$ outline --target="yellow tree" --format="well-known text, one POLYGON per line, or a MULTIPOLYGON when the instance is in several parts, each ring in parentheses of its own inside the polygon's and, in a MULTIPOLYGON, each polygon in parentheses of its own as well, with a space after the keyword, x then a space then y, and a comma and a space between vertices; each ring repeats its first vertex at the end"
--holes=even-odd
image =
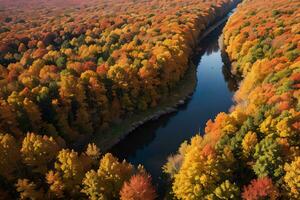
POLYGON ((111 154, 109 153, 104 155, 100 162, 100 166, 97 172, 98 176, 102 177, 107 181, 107 185, 113 186, 111 188, 111 194, 113 197, 117 197, 122 186, 124 182, 124 181, 128 180, 133 173, 134 169, 132 165, 128 163, 124 160, 123 162, 119 162, 117 158, 116 158, 111 154))
POLYGON ((53 171, 49 171, 46 176, 47 180, 50 185, 50 189, 56 196, 60 196, 62 192, 58 189, 64 189, 62 190, 71 196, 75 196, 79 195, 80 189, 80 185, 85 173, 85 169, 83 164, 82 159, 78 154, 78 153, 73 150, 65 149, 63 149, 58 153, 57 160, 55 163, 55 170, 53 171), (61 185, 62 184, 61 188, 56 188, 59 186, 57 185, 58 181, 61 185), (54 193, 58 190, 58 194, 54 193))
POLYGON ((213 192, 220 177, 220 172, 219 161, 216 159, 212 148, 207 147, 202 149, 200 145, 193 146, 186 154, 182 165, 179 171, 180 172, 173 177, 175 177, 172 188, 175 195, 178 199, 188 200, 203 199, 207 195, 213 192))
POLYGON ((297 156, 293 162, 289 164, 285 164, 284 169, 286 173, 284 177, 284 180, 287 186, 289 197, 292 199, 299 199, 300 197, 300 156, 297 156))
POLYGON ((222 183, 216 188, 212 194, 206 196, 206 199, 211 200, 227 199, 238 200, 242 197, 241 196, 240 192, 239 187, 227 180, 226 181, 222 183))
POLYGON ((23 161, 25 164, 33 168, 34 171, 44 174, 47 170, 47 164, 54 160, 57 155, 59 150, 60 150, 60 146, 57 143, 52 137, 44 136, 37 135, 33 133, 28 133, 24 139, 22 143, 21 153, 23 161))
POLYGON ((256 133, 251 131, 247 133, 242 141, 243 153, 246 158, 249 157, 250 153, 254 151, 255 147, 255 146, 257 143, 258 142, 256 133))
POLYGON ((92 170, 86 173, 82 183, 83 187, 82 192, 88 196, 90 200, 106 200, 108 195, 107 193, 106 195, 107 184, 106 186, 105 180, 101 179, 98 175, 96 171, 92 170))
POLYGON ((113 199, 119 197, 119 192, 124 182, 125 181, 129 180, 130 176, 135 172, 133 166, 125 161, 119 162, 112 154, 108 153, 103 156, 100 162, 99 168, 96 173, 94 170, 92 170, 86 173, 85 177, 82 182, 83 186, 82 192, 84 193, 92 199, 113 199))
POLYGON ((95 164, 97 163, 99 158, 100 158, 100 150, 93 142, 92 144, 88 144, 87 148, 85 152, 85 154, 88 158, 88 159, 91 164, 95 164))

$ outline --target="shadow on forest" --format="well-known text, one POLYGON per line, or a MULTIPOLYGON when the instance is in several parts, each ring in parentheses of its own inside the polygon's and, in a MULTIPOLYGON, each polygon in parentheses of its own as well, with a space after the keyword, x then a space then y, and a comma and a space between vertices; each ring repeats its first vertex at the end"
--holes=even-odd
MULTIPOLYGON (((188 99, 185 104, 180 106, 176 112, 162 116, 159 119, 150 121, 139 127, 128 135, 116 145, 108 151, 112 153, 117 156, 121 159, 125 159, 129 157, 135 157, 138 149, 142 149, 149 144, 155 139, 157 132, 158 128, 163 128, 167 126, 170 119, 178 114, 178 112, 186 110, 188 106, 191 99, 188 99)), ((222 32, 223 26, 220 26, 200 42, 199 46, 202 47, 200 51, 196 52, 191 61, 196 65, 200 62, 203 55, 207 55, 208 56, 221 50, 220 49, 218 42, 211 42, 216 41, 222 32)), ((230 68, 230 64, 226 55, 222 51, 222 61, 224 64, 222 68, 223 77, 227 84, 228 89, 232 92, 238 90, 238 82, 235 76, 231 73, 230 68)))

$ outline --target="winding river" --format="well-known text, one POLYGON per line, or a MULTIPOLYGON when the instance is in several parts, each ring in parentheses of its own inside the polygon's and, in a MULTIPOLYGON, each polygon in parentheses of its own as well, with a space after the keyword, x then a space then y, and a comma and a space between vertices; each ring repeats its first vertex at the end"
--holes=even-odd
POLYGON ((236 85, 230 73, 229 67, 224 64, 218 42, 218 40, 221 36, 222 29, 224 25, 221 25, 202 40, 200 44, 202 51, 195 57, 194 62, 197 66, 197 85, 191 98, 174 113, 160 117, 158 120, 150 121, 138 128, 110 150, 115 155, 121 159, 125 159, 135 165, 140 164, 144 165, 147 171, 152 175, 154 183, 160 184, 162 175, 162 166, 166 163, 168 155, 176 153, 180 145, 183 141, 188 140, 197 133, 203 133, 207 121, 214 118, 220 112, 227 112, 233 103, 232 98, 236 85))

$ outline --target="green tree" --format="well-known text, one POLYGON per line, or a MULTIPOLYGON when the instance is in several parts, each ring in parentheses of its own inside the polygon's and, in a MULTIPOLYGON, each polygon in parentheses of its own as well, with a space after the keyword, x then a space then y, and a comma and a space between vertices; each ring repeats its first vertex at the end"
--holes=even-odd
POLYGON ((241 197, 240 191, 238 186, 237 186, 233 183, 229 182, 231 181, 226 180, 226 181, 222 183, 214 190, 213 194, 211 194, 206 197, 206 199, 211 200, 222 200, 220 199, 228 200, 232 199, 235 200, 239 200, 241 197))
POLYGON ((254 172, 255 172, 258 177, 264 177, 268 176, 274 178, 279 178, 283 173, 283 161, 281 156, 282 154, 280 149, 280 145, 278 144, 276 140, 276 136, 273 134, 264 138, 261 142, 256 145, 255 150, 254 157, 256 161, 253 167, 254 172))

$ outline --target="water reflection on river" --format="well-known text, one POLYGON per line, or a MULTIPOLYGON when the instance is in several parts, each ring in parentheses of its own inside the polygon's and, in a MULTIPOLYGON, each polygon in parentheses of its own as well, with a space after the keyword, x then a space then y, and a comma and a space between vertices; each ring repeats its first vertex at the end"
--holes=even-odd
POLYGON ((207 120, 215 117, 219 112, 228 111, 233 102, 232 101, 233 92, 236 88, 236 84, 230 72, 229 67, 224 65, 219 47, 218 40, 221 34, 222 26, 210 34, 201 44, 203 51, 195 59, 195 63, 198 63, 197 72, 197 76, 198 80, 197 85, 191 99, 176 112, 162 117, 157 120, 149 122, 138 128, 113 148, 111 150, 112 153, 122 159, 125 159, 135 165, 140 164, 144 165, 147 171, 151 173, 156 184, 159 184, 162 173, 161 169, 170 154, 175 154, 179 146, 184 140, 188 140, 194 135, 200 131, 202 134, 207 120))

